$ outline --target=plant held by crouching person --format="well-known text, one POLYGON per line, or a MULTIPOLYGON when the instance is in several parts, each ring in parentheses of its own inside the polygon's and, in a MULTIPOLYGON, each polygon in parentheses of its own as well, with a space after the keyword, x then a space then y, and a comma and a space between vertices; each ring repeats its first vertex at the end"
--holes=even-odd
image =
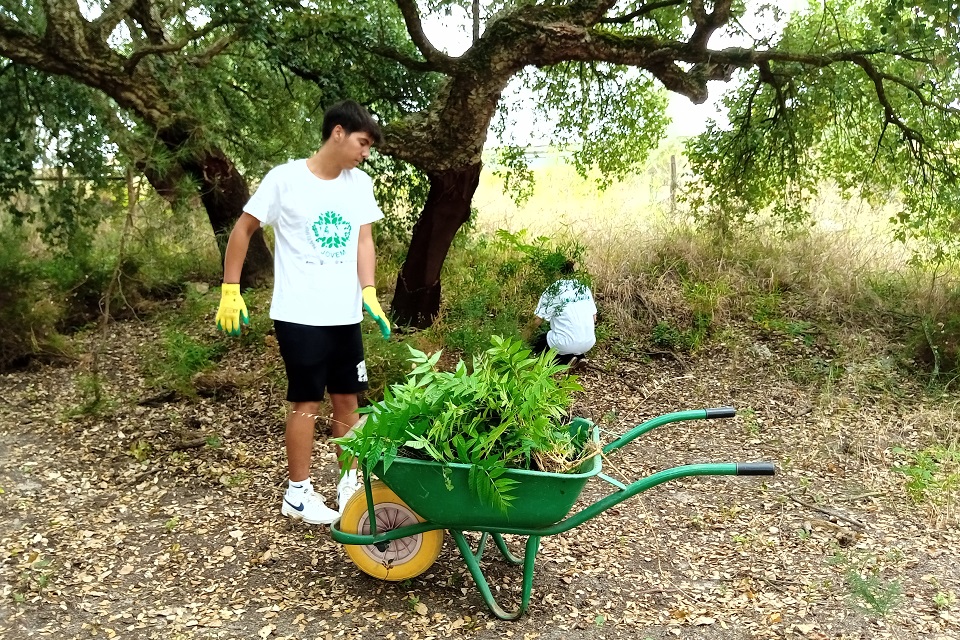
MULTIPOLYGON (((342 447, 341 464, 348 469, 354 460, 371 471, 381 461, 384 471, 399 457, 469 465, 468 484, 483 502, 505 511, 513 499, 511 490, 517 481, 504 476, 509 468, 561 473, 577 470, 584 458, 597 453, 586 449, 565 426, 575 391, 583 391, 576 376, 563 375, 568 366, 555 364, 552 350, 536 357, 516 339, 492 336, 490 348, 474 358, 470 369, 461 359, 453 372, 436 370, 441 351, 429 356, 410 347, 413 368, 404 382, 388 387, 381 402, 359 409, 367 418, 348 435, 335 441, 342 447)), ((447 489, 454 489, 447 473, 447 489)))

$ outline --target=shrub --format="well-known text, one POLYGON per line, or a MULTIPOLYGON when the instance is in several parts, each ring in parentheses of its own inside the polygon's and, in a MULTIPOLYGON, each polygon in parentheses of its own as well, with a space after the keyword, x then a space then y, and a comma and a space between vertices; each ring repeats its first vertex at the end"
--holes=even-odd
POLYGON ((0 371, 18 365, 44 349, 46 343, 56 336, 55 328, 60 316, 60 306, 53 301, 59 297, 48 291, 41 278, 37 268, 25 250, 23 236, 17 229, 9 228, 0 233, 0 324, 4 329, 0 336, 0 371))

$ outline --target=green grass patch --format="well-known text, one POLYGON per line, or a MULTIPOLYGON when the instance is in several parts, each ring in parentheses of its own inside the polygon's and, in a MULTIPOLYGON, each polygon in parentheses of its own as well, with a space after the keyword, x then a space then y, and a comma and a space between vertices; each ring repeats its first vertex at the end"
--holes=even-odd
POLYGON ((175 328, 166 328, 159 344, 148 346, 143 357, 150 386, 171 390, 189 398, 196 395, 192 380, 196 374, 212 368, 223 356, 227 351, 227 343, 223 338, 208 342, 203 341, 175 328))
POLYGON ((894 447, 893 452, 898 458, 893 470, 905 476, 905 490, 915 502, 931 502, 935 504, 945 504, 956 499, 957 492, 960 487, 960 449, 954 444, 949 445, 935 444, 920 450, 912 450, 901 447, 894 447))

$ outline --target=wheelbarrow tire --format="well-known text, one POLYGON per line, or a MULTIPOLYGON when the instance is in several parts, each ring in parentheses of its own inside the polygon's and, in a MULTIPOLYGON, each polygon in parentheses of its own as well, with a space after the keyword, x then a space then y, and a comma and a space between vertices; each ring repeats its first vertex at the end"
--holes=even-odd
MULTIPOLYGON (((375 545, 344 545, 347 554, 360 570, 378 579, 389 581, 402 581, 419 575, 434 564, 443 546, 444 530, 438 529, 390 541, 387 548, 382 551, 375 545)), ((399 527, 424 521, 398 497, 395 493, 380 480, 373 480, 370 487, 373 498, 377 533, 385 532, 399 527)), ((369 517, 365 492, 360 490, 348 502, 341 517, 339 527, 342 532, 366 535, 370 534, 369 517)))

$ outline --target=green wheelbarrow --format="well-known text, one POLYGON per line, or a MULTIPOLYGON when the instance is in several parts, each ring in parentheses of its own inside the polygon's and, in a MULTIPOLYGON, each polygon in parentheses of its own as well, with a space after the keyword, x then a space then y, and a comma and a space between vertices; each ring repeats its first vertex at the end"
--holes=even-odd
MULTIPOLYGON (((364 572, 381 580, 402 581, 419 575, 433 565, 441 550, 445 530, 451 533, 488 608, 498 619, 515 620, 527 611, 531 597, 535 559, 542 537, 566 532, 631 497, 666 481, 691 476, 730 475, 773 475, 776 469, 772 462, 690 464, 666 469, 627 485, 601 473, 602 455, 595 455, 583 461, 571 474, 512 469, 505 474, 518 482, 513 489, 515 500, 506 513, 481 501, 468 485, 469 465, 397 457, 385 472, 381 461, 372 469, 362 469, 365 487, 348 502, 339 521, 330 527, 333 539, 343 544, 350 559, 364 572), (521 602, 513 612, 506 611, 495 600, 479 564, 489 537, 509 563, 524 566, 521 602), (611 493, 571 515, 570 512, 587 482, 594 477, 614 487, 611 493), (503 534, 527 536, 523 558, 514 557, 503 540, 503 534), (481 532, 478 547, 475 551, 463 532, 481 532), (371 482, 371 472, 380 479, 371 482)), ((607 455, 653 429, 669 423, 689 420, 730 418, 736 415, 732 406, 668 413, 644 422, 596 451, 607 455)), ((572 435, 582 444, 591 439, 599 445, 599 430, 587 420, 577 417, 570 425, 572 435)))

